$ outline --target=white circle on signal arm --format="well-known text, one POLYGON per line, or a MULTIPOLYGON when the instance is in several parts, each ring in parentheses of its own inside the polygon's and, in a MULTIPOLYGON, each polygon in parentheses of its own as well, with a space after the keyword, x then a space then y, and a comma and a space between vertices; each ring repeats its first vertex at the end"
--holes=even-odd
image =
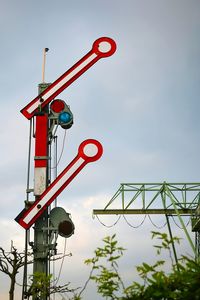
POLYGON ((85 145, 84 149, 83 150, 84 154, 88 157, 94 157, 98 152, 98 147, 94 144, 90 144, 92 143, 85 145))
POLYGON ((103 53, 106 53, 110 51, 111 49, 111 44, 109 42, 105 41, 104 42, 100 42, 99 47, 99 51, 103 53))

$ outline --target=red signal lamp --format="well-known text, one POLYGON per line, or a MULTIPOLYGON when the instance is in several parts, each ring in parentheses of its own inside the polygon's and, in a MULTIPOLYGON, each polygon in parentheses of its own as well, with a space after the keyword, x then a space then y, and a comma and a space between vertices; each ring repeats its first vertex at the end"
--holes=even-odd
POLYGON ((50 106, 51 110, 56 113, 59 113, 63 111, 65 107, 65 102, 63 100, 57 99, 53 101, 50 106))

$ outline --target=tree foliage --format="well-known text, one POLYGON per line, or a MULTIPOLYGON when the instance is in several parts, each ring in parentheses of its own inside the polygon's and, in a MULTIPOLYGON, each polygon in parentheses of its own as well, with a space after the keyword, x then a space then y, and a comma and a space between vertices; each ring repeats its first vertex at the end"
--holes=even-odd
POLYGON ((200 262, 192 258, 182 255, 178 261, 178 266, 175 264, 172 256, 171 247, 172 242, 175 243, 180 243, 180 239, 176 237, 169 239, 167 233, 152 232, 152 238, 157 238, 159 244, 154 245, 157 254, 160 255, 162 251, 168 251, 171 262, 171 268, 169 272, 164 271, 164 265, 167 263, 163 260, 157 260, 155 263, 151 264, 144 262, 136 268, 142 283, 134 282, 126 288, 120 275, 118 263, 123 254, 125 249, 119 246, 115 236, 103 238, 104 246, 95 250, 95 256, 92 258, 85 261, 86 264, 91 266, 92 273, 90 277, 97 285, 97 292, 107 299, 118 300, 132 299, 130 300, 188 300, 196 300, 200 299, 200 262))

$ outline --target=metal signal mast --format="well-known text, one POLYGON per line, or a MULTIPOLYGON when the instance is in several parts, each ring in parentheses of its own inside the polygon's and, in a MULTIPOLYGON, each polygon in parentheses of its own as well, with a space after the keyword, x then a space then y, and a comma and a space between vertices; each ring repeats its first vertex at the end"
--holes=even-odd
POLYGON ((25 207, 18 215, 15 219, 25 230, 25 261, 22 300, 30 297, 34 300, 45 300, 49 299, 49 287, 44 287, 43 291, 38 294, 34 289, 34 283, 37 284, 37 277, 33 277, 33 285, 28 288, 27 281, 27 267, 28 245, 32 247, 33 253, 33 274, 43 274, 47 277, 50 273, 50 260, 52 253, 56 253, 56 239, 58 234, 66 238, 70 237, 74 232, 74 225, 68 213, 62 208, 56 205, 52 210, 51 205, 61 193, 88 163, 97 161, 101 157, 103 152, 103 148, 100 142, 94 139, 88 139, 84 141, 79 145, 76 156, 58 176, 51 182, 51 163, 52 159, 51 150, 52 142, 56 137, 55 133, 59 125, 65 130, 69 129, 73 124, 73 115, 69 107, 63 100, 54 98, 57 96, 77 79, 100 59, 113 55, 116 50, 116 44, 113 39, 106 37, 101 37, 94 42, 91 50, 67 71, 52 83, 50 84, 44 82, 46 53, 50 49, 44 48, 44 59, 42 71, 42 82, 39 86, 39 94, 24 107, 20 112, 30 121, 29 151, 27 189, 27 197, 25 203, 25 207), (34 188, 30 188, 31 142, 35 138, 34 161, 34 188), (30 231, 32 224, 34 231, 34 241, 30 243, 30 231), (33 192, 34 200, 30 201, 30 193, 33 192))

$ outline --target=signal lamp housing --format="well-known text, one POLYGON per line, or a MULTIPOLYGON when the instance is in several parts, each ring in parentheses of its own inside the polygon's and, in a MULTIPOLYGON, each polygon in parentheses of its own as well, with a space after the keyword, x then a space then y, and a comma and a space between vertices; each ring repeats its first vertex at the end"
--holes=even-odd
POLYGON ((65 129, 69 129, 73 124, 73 115, 70 109, 70 108, 63 100, 59 99, 56 99, 51 102, 50 109, 51 115, 50 113, 50 118, 54 120, 56 124, 60 125, 61 127, 65 129))
POLYGON ((49 216, 50 220, 50 225, 53 226, 54 230, 58 232, 59 235, 65 238, 69 238, 72 234, 74 234, 75 227, 69 215, 63 208, 59 207, 56 207, 52 209, 49 216))

